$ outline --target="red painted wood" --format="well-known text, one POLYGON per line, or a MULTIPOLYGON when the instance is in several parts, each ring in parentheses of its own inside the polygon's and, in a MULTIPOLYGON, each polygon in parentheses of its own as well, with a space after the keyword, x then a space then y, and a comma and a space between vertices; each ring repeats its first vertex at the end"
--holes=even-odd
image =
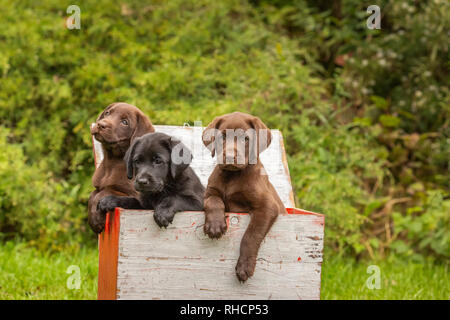
POLYGON ((286 208, 287 213, 290 214, 308 214, 322 216, 324 215, 317 213, 300 209, 296 208, 286 208))
POLYGON ((99 262, 98 285, 98 300, 115 300, 117 293, 117 276, 118 254, 119 245, 120 223, 120 208, 116 208, 114 213, 107 213, 106 218, 105 229, 99 236, 99 262))

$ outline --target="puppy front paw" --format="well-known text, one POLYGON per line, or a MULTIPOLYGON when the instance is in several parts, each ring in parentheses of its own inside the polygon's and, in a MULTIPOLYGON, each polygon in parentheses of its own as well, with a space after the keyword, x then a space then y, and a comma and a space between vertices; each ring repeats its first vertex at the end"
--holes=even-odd
POLYGON ((100 212, 98 210, 94 212, 90 218, 89 216, 89 224, 91 228, 94 232, 98 234, 102 232, 104 230, 106 217, 105 216, 105 215, 100 212))
POLYGON ((114 211, 115 208, 119 206, 119 202, 115 196, 111 195, 109 196, 107 196, 101 199, 100 200, 97 205, 97 210, 101 212, 99 213, 105 214, 108 212, 114 211))
POLYGON ((221 237, 226 232, 227 228, 226 220, 225 216, 221 216, 209 217, 207 216, 205 220, 204 229, 204 233, 208 235, 211 239, 217 239, 221 237))
POLYGON ((164 227, 167 228, 170 223, 172 223, 175 213, 173 212, 162 209, 155 209, 154 214, 153 216, 155 221, 160 228, 164 227))
POLYGON ((249 277, 253 276, 256 264, 256 258, 252 258, 250 257, 246 258, 240 257, 235 268, 236 274, 237 277, 240 282, 245 282, 249 277))

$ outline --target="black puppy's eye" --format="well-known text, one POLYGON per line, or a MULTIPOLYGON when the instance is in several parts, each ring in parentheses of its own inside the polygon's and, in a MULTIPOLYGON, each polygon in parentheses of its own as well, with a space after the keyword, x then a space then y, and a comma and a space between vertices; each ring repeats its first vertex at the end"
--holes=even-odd
POLYGON ((141 163, 140 162, 140 159, 134 159, 134 163, 137 164, 141 163))
POLYGON ((128 124, 128 120, 124 119, 120 121, 122 122, 121 123, 124 125, 128 126, 129 122, 128 124))
POLYGON ((164 162, 159 158, 154 158, 153 162, 155 163, 153 164, 161 164, 164 162))

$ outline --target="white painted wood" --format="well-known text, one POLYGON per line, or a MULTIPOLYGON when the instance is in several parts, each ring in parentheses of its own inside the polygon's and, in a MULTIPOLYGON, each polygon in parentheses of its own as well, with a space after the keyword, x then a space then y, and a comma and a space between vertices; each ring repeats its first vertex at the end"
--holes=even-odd
MULTIPOLYGON (((288 208, 294 208, 295 204, 287 162, 285 158, 285 154, 282 135, 279 130, 271 130, 272 136, 272 142, 266 150, 261 153, 260 158, 265 168, 271 182, 275 188, 284 204, 288 208)), ((193 160, 191 166, 198 176, 205 187, 209 177, 216 164, 216 158, 212 158, 209 150, 202 144, 202 137, 203 127, 194 127, 155 125, 156 132, 162 132, 180 139, 191 151, 193 156, 193 160)), ((103 159, 101 144, 93 137, 97 168, 103 159)))
POLYGON ((296 214, 279 216, 260 248, 254 276, 242 285, 235 276, 235 267, 239 253, 240 241, 249 221, 249 214, 230 214, 228 218, 229 226, 227 233, 220 240, 211 240, 203 232, 204 212, 181 212, 176 214, 174 221, 167 229, 160 229, 153 220, 153 211, 121 210, 120 219, 119 255, 118 261, 117 298, 122 299, 319 299, 323 241, 323 216, 312 214, 296 214))

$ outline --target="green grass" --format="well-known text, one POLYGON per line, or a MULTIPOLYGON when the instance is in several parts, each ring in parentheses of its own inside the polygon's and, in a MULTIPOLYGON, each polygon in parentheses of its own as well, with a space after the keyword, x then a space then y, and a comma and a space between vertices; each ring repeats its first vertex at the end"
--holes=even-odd
POLYGON ((50 255, 39 251, 33 248, 28 248, 23 244, 17 244, 11 242, 0 246, 0 299, 76 299, 96 299, 97 295, 97 283, 98 261, 96 249, 82 249, 77 252, 61 252, 50 255), (68 269, 72 264, 80 268, 80 289, 68 289, 67 284, 69 277, 73 276, 73 273, 67 273, 68 269))
POLYGON ((321 299, 356 299, 363 300, 386 299, 408 300, 429 299, 450 299, 450 285, 448 277, 448 265, 438 265, 430 262, 420 263, 398 259, 392 256, 385 260, 373 262, 368 261, 358 262, 352 259, 333 256, 326 256, 323 263, 322 276, 322 282, 321 299), (373 275, 373 271, 367 274, 367 268, 371 265, 379 266, 380 276, 380 289, 369 289, 366 284, 367 279, 373 275))
MULTIPOLYGON (((323 265, 321 299, 450 299, 450 292, 447 266, 429 263, 421 264, 399 260, 392 257, 379 262, 356 262, 352 259, 337 257, 327 253, 323 265), (380 268, 381 288, 371 290, 366 287, 367 278, 372 275, 366 272, 368 265, 376 265, 380 268)), ((23 244, 9 243, 0 246, 0 299, 96 299, 97 293, 97 249, 83 249, 77 252, 62 252, 49 255, 32 248, 28 248, 23 244), (79 265, 81 278, 80 289, 68 289, 67 281, 71 274, 66 273, 70 265, 79 265)))

